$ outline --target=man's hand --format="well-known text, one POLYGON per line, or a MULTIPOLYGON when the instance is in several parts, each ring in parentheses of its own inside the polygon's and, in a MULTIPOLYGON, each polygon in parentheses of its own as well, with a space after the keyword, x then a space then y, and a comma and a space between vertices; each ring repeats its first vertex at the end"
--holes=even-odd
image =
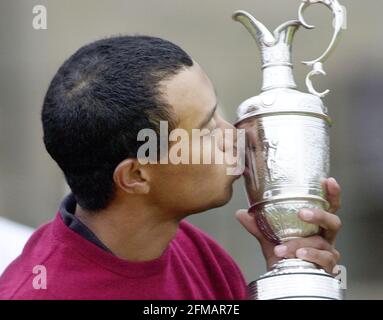
POLYGON ((236 217, 243 226, 259 240, 267 263, 268 270, 270 270, 273 264, 284 257, 289 258, 298 258, 315 263, 325 269, 328 273, 332 273, 340 258, 339 252, 334 248, 336 236, 341 227, 341 221, 339 217, 335 215, 336 211, 340 208, 340 187, 334 178, 329 178, 324 181, 324 186, 327 191, 327 199, 330 204, 330 208, 328 212, 318 209, 302 209, 299 213, 299 217, 304 221, 321 226, 321 233, 319 235, 291 240, 279 245, 275 245, 267 240, 258 228, 254 217, 245 210, 240 210, 236 212, 236 217))

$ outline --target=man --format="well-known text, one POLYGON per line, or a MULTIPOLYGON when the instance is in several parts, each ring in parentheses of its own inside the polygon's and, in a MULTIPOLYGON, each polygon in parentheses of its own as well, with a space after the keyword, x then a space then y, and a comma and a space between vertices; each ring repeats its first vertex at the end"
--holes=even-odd
MULTIPOLYGON (((232 184, 239 177, 225 174, 229 164, 180 164, 142 163, 136 155, 140 146, 137 137, 140 130, 149 128, 159 132, 160 121, 168 121, 170 131, 177 128, 191 133, 193 129, 235 129, 217 113, 217 99, 211 82, 200 66, 176 45, 162 39, 144 36, 121 36, 98 41, 81 48, 61 66, 51 83, 45 98, 42 113, 45 147, 63 172, 72 192, 63 202, 55 219, 36 231, 26 245, 21 256, 10 265, 0 279, 0 298, 5 299, 246 299, 246 283, 240 270, 226 252, 210 237, 184 220, 187 216, 226 204, 232 196, 232 184)), ((331 272, 340 257, 334 246, 335 237, 340 227, 340 219, 333 214, 339 206, 339 187, 333 178, 325 182, 331 207, 330 212, 305 210, 299 214, 303 220, 320 225, 323 230, 322 236, 293 240, 279 246, 269 243, 258 230, 253 218, 244 210, 237 211, 237 219, 260 240, 268 267, 283 257, 299 257, 316 263, 331 272)), ((209 152, 223 155, 235 147, 223 134, 209 152)), ((200 152, 195 143, 190 141, 190 156, 200 152)))

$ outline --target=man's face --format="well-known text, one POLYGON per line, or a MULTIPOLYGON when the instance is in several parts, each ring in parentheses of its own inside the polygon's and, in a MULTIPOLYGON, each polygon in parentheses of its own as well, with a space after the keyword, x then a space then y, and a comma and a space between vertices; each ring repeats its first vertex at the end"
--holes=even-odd
POLYGON ((179 74, 164 82, 162 88, 163 96, 172 107, 178 121, 178 128, 186 131, 190 140, 180 139, 169 143, 169 164, 152 164, 150 168, 150 199, 158 206, 178 215, 186 215, 203 211, 226 204, 232 196, 232 184, 239 176, 228 175, 227 169, 230 165, 225 160, 233 161, 233 148, 236 135, 235 128, 220 116, 217 109, 217 98, 212 83, 199 65, 195 62, 192 67, 182 70, 179 74), (189 148, 188 164, 173 164, 171 157, 176 153, 171 151, 175 144, 189 148), (193 139, 192 129, 202 129, 203 138, 193 139), (207 164, 202 157, 211 154, 211 163, 207 164), (231 136, 223 134, 226 130, 233 130, 231 136), (215 128, 216 130, 213 139, 211 134, 215 128), (200 164, 195 164, 195 159, 199 159, 200 164), (205 143, 209 140, 213 143, 205 143))

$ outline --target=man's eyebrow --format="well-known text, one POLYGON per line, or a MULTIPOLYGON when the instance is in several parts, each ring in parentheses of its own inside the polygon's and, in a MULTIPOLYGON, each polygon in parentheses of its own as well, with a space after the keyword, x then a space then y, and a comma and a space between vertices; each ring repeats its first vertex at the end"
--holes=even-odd
POLYGON ((218 101, 213 108, 209 113, 208 115, 201 123, 198 127, 200 129, 204 128, 210 121, 213 118, 216 111, 218 107, 218 101))

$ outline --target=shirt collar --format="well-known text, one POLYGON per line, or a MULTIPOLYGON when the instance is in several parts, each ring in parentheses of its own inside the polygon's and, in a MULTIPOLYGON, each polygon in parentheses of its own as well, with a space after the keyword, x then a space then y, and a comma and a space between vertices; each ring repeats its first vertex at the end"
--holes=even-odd
POLYGON ((112 253, 110 249, 107 248, 87 226, 83 223, 78 218, 75 214, 76 206, 77 204, 74 195, 71 193, 65 197, 60 206, 59 212, 65 225, 89 241, 93 243, 102 249, 110 253, 112 253))

